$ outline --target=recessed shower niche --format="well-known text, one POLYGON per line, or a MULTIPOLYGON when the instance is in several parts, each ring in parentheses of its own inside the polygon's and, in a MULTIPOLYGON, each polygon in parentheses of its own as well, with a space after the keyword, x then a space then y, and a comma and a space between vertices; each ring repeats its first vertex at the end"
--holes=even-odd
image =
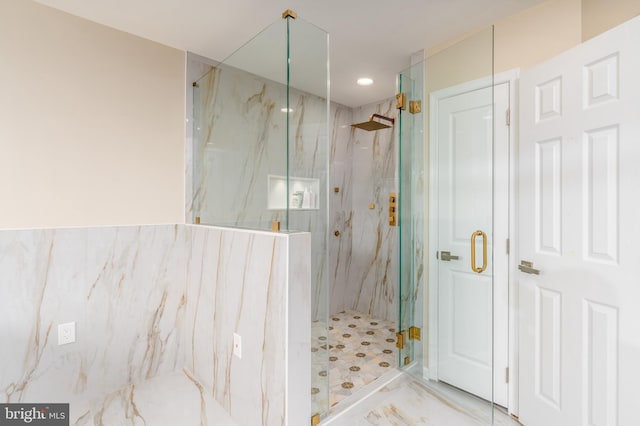
POLYGON ((267 186, 268 210, 283 210, 287 208, 301 210, 319 210, 319 194, 320 183, 319 179, 313 178, 290 177, 273 175, 267 175, 267 186))

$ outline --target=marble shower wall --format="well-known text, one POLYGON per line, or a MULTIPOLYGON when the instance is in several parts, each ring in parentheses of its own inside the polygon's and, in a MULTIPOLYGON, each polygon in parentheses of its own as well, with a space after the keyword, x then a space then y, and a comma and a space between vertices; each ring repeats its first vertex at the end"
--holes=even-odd
POLYGON ((352 109, 332 104, 332 115, 331 120, 332 130, 330 163, 331 167, 329 202, 330 202, 329 254, 330 314, 341 312, 348 308, 345 293, 348 275, 351 267, 352 239, 352 213, 353 138, 354 130, 351 126, 354 122, 352 109), (337 237, 335 231, 340 233, 337 237), (336 187, 338 192, 333 191, 336 187))
MULTIPOLYGON (((289 173, 291 177, 318 178, 320 183, 319 210, 290 211, 289 229, 311 232, 312 250, 312 320, 324 320, 327 314, 351 308, 381 319, 397 320, 398 290, 398 228, 388 226, 388 197, 391 192, 398 192, 396 127, 368 133, 351 128, 351 124, 367 120, 374 112, 396 119, 395 98, 353 109, 334 103, 329 104, 331 143, 328 147, 325 123, 326 105, 325 99, 292 90, 291 96, 289 173), (327 173, 330 179, 329 189, 325 185, 327 173)), ((281 110, 286 104, 286 86, 233 68, 220 66, 199 81, 197 119, 199 131, 194 152, 194 192, 193 207, 204 223, 260 228, 269 228, 272 220, 285 221, 285 210, 268 210, 267 175, 286 175, 286 115, 281 110)))
MULTIPOLYGON (((331 311, 335 312, 345 309, 356 310, 381 319, 397 321, 398 304, 398 227, 390 226, 388 220, 388 202, 390 193, 398 191, 397 164, 397 130, 392 128, 369 132, 359 129, 352 130, 350 134, 351 158, 345 157, 346 167, 350 167, 351 171, 350 187, 344 191, 350 195, 351 208, 343 225, 349 230, 344 233, 351 236, 351 250, 345 253, 341 262, 347 265, 336 280, 335 287, 341 288, 342 294, 341 300, 332 298, 331 311)), ((352 113, 353 123, 367 121, 372 114, 376 113, 396 119, 395 98, 354 109, 352 113)))
POLYGON ((260 78, 245 72, 221 65, 215 68, 199 81, 196 93, 196 107, 194 112, 196 123, 193 182, 193 209, 203 223, 227 226, 239 226, 257 229, 270 229, 271 220, 285 221, 283 210, 268 210, 267 187, 267 175, 286 176, 286 134, 287 130, 286 115, 280 109, 286 107, 286 87, 260 78))
POLYGON ((0 232, 0 387, 3 402, 70 402, 72 423, 88 412, 90 406, 109 392, 181 369, 186 365, 228 411, 239 425, 271 424, 294 424, 309 415, 308 382, 300 372, 309 369, 309 301, 309 269, 308 234, 289 235, 184 225, 149 226, 7 231, 0 232), (57 346, 57 324, 76 321, 77 343, 57 346), (242 361, 231 357, 232 332, 241 333, 244 345, 242 361), (286 382, 287 372, 303 378, 297 383, 286 382), (287 393, 294 398, 289 405, 285 399, 287 393))

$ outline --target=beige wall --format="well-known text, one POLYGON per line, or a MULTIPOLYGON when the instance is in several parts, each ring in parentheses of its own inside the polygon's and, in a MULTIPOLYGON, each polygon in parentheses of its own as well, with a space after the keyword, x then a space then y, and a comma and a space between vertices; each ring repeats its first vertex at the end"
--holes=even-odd
MULTIPOLYGON (((640 0, 549 0, 536 6, 495 23, 495 73, 517 68, 525 70, 549 59, 615 26, 640 14, 640 0)), ((470 33, 427 50, 427 68, 436 72, 428 73, 428 84, 433 88, 447 87, 448 80, 456 81, 460 80, 459 72, 464 71, 472 78, 477 78, 477 71, 486 68, 480 55, 486 55, 486 48, 475 46, 480 40, 477 33, 470 33)))
MULTIPOLYGON (((527 69, 579 44, 581 40, 581 0, 550 0, 539 5, 507 18, 495 24, 494 35, 494 64, 496 73, 516 68, 527 69)), ((486 29, 475 33, 470 33, 427 50, 426 72, 428 93, 443 88, 480 78, 489 76, 492 72, 491 29, 486 29)))
POLYGON ((0 6, 0 228, 184 222, 184 53, 180 51, 118 31, 24 0, 1 0, 0 6))
POLYGON ((581 42, 581 0, 551 0, 503 20, 495 24, 495 69, 496 73, 516 68, 525 69, 551 58, 581 42))
POLYGON ((589 39, 640 14, 640 0, 582 0, 582 30, 583 40, 589 39))
POLYGON ((426 62, 426 86, 428 93, 477 79, 490 76, 492 72, 492 30, 488 28, 467 37, 436 53, 428 52, 429 56, 426 62))
POLYGON ((515 68, 524 70, 549 59, 640 14, 640 1, 636 0, 549 0, 539 5, 507 18, 495 24, 495 71, 500 72, 515 68))

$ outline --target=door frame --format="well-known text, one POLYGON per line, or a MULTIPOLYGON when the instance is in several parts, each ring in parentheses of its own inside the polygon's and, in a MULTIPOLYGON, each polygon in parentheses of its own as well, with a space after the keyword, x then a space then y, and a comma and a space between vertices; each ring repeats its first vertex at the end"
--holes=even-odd
MULTIPOLYGON (((428 283, 438 283, 438 268, 429 266, 435 264, 438 242, 429 235, 431 229, 437 229, 438 169, 437 162, 433 160, 438 158, 438 145, 430 142, 437 140, 437 132, 438 104, 440 100, 467 92, 509 82, 510 125, 508 129, 507 168, 508 172, 508 196, 507 209, 508 225, 502 228, 510 242, 510 253, 505 246, 507 272, 508 276, 505 283, 507 294, 508 326, 507 343, 508 353, 507 364, 509 369, 508 394, 508 413, 517 416, 518 408, 518 376, 517 295, 513 280, 516 270, 516 249, 517 187, 517 157, 518 113, 517 109, 519 69, 515 69, 494 75, 493 80, 489 77, 471 81, 429 93, 429 143, 427 163, 429 168, 428 205, 428 224, 426 232, 428 241, 425 264, 428 268, 428 283)), ((429 285, 426 293, 428 310, 428 339, 426 343, 428 352, 428 363, 424 367, 423 377, 433 380, 438 379, 438 326, 438 285, 429 285)), ((503 243, 497 244, 494 238, 494 254, 503 243)), ((496 115, 495 119, 507 119, 496 115)), ((497 377, 494 371, 494 382, 497 377)), ((494 222, 494 236, 496 231, 494 222)))

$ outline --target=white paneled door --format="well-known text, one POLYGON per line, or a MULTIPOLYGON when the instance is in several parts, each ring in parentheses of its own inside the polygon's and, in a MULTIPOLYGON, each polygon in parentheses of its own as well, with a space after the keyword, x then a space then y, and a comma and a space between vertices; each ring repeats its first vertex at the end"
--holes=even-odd
MULTIPOLYGON (((437 379, 491 401, 494 397, 494 359, 493 355, 494 335, 496 346, 496 360, 495 401, 501 405, 507 405, 507 389, 506 376, 508 323, 506 301, 498 312, 504 314, 494 322, 493 281, 495 277, 493 251, 494 242, 493 209, 494 146, 493 133, 494 86, 470 84, 468 90, 462 89, 450 96, 440 96, 434 105, 437 109, 437 149, 432 160, 437 162, 437 222, 431 231, 437 240, 438 319, 437 366, 437 379)), ((509 142, 506 115, 509 105, 509 83, 495 86, 496 143, 500 142, 500 150, 507 152, 509 142)), ((502 178, 500 185, 506 185, 507 180, 502 178)), ((501 195, 506 195, 508 190, 500 190, 501 195)), ((506 276, 506 262, 500 262, 504 267, 506 276)), ((506 278, 499 282, 506 286, 506 278)), ((506 257, 504 249, 499 253, 506 257)), ((506 291, 497 293, 507 296, 506 291)), ((500 246, 505 248, 503 239, 500 246)))
POLYGON ((522 74, 520 90, 521 99, 519 173, 519 259, 526 262, 517 274, 520 313, 519 352, 520 359, 519 416, 525 426, 581 425, 606 426, 639 424, 637 409, 640 380, 640 280, 637 272, 640 261, 640 82, 640 18, 637 18, 522 74))

